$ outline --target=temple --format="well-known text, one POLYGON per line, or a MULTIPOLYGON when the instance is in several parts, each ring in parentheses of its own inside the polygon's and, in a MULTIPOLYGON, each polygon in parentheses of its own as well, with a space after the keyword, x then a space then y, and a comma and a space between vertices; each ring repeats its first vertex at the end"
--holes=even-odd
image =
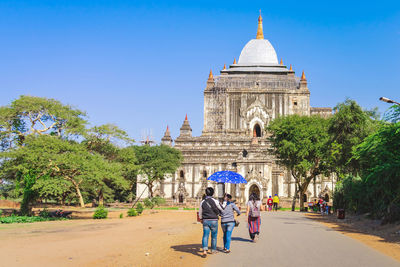
MULTIPOLYGON (((269 143, 267 137, 266 127, 270 121, 277 117, 293 114, 308 115, 316 114, 326 117, 332 114, 332 108, 316 108, 310 107, 310 93, 304 71, 300 77, 296 76, 291 64, 289 70, 281 59, 279 63, 275 49, 264 36, 262 25, 262 18, 260 13, 256 38, 249 41, 242 50, 238 60, 228 67, 224 66, 219 76, 214 76, 211 70, 204 91, 204 124, 201 136, 196 137, 192 136, 192 131, 187 115, 183 122, 179 136, 173 141, 168 126, 161 143, 174 147, 182 152, 184 159, 182 166, 174 174, 169 176, 156 186, 155 193, 176 204, 186 204, 195 203, 204 193, 204 189, 208 186, 216 187, 215 182, 209 182, 206 178, 216 171, 225 170, 231 170, 239 173, 247 180, 247 184, 238 185, 226 184, 225 191, 229 193, 240 203, 245 203, 251 193, 256 193, 263 199, 270 195, 278 194, 283 202, 289 203, 293 197, 296 186, 290 172, 277 164, 274 156, 268 153, 269 143)), ((305 197, 309 201, 319 196, 329 198, 334 187, 333 178, 320 176, 310 183, 307 193, 305 197)), ((138 183, 137 192, 138 196, 145 189, 145 185, 138 183)))

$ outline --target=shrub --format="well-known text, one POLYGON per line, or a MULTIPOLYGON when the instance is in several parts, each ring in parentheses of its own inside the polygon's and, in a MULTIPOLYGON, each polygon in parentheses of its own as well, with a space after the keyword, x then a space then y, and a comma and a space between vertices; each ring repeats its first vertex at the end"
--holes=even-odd
POLYGON ((165 204, 166 202, 167 201, 163 198, 158 196, 153 198, 152 197, 152 201, 155 206, 159 206, 165 204))
POLYGON ((120 213, 119 218, 122 219, 123 217, 123 213, 120 213))
POLYGON ((132 209, 129 209, 127 213, 129 217, 133 217, 138 215, 138 213, 135 208, 130 208, 132 209))
POLYGON ((154 203, 150 200, 152 199, 146 198, 143 202, 145 207, 148 208, 153 209, 154 205, 154 203))
POLYGON ((0 209, 0 218, 2 215, 3 211, 0 209))
POLYGON ((97 207, 93 215, 93 219, 103 219, 107 218, 108 214, 108 210, 103 207, 104 206, 101 206, 97 207))
POLYGON ((50 217, 50 213, 45 207, 43 210, 39 212, 39 216, 44 218, 48 218, 50 217))
POLYGON ((142 214, 142 213, 144 209, 143 205, 140 203, 139 202, 136 206, 136 210, 138 214, 138 215, 142 214))

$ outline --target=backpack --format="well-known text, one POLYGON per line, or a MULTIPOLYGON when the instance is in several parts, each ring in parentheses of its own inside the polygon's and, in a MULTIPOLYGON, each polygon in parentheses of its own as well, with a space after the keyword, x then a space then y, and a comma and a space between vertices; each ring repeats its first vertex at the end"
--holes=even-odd
POLYGON ((249 202, 251 203, 250 206, 250 217, 256 218, 254 217, 260 217, 260 211, 257 207, 256 202, 249 202))

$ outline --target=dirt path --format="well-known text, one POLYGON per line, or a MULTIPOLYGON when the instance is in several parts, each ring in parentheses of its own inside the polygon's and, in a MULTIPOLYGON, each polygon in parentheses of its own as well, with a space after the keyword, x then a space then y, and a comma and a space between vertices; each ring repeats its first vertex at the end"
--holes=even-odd
POLYGON ((349 216, 344 220, 338 220, 334 215, 326 216, 321 216, 320 214, 310 213, 306 213, 307 217, 318 221, 323 224, 345 235, 355 239, 378 251, 391 257, 400 262, 400 233, 400 224, 392 225, 380 226, 379 222, 375 222, 358 216, 349 216))
POLYGON ((196 214, 192 211, 160 211, 153 214, 145 214, 139 217, 118 219, 96 220, 78 220, 24 224, 0 225, 0 266, 132 266, 203 266, 205 261, 199 256, 200 240, 202 232, 201 225, 195 223, 196 214))

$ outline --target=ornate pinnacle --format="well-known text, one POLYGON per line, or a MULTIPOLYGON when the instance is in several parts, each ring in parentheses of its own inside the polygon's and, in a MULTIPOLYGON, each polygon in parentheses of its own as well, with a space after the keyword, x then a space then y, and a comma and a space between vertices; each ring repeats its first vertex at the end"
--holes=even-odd
POLYGON ((283 65, 283 59, 281 57, 280 64, 281 65, 283 65))
POLYGON ((258 39, 263 40, 264 38, 263 31, 262 18, 261 14, 261 10, 260 9, 260 14, 258 20, 258 26, 256 39, 258 39))
POLYGON ((237 64, 236 61, 235 57, 233 63, 233 64, 237 64))
POLYGON ((301 81, 306 81, 306 79, 305 75, 304 70, 303 70, 301 78, 301 81))
POLYGON ((186 113, 185 120, 186 121, 188 121, 188 118, 186 113))
POLYGON ((226 64, 224 64, 223 70, 226 70, 226 64))
POLYGON ((288 70, 293 71, 292 66, 290 63, 290 69, 288 70))
POLYGON ((208 82, 213 82, 214 81, 213 78, 212 70, 210 69, 209 77, 208 78, 208 82))

